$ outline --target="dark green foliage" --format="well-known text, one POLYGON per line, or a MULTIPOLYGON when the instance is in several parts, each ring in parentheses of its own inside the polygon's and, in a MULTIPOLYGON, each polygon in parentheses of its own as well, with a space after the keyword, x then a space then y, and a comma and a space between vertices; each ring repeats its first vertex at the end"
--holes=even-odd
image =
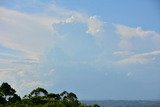
POLYGON ((72 92, 68 93, 69 92, 65 91, 60 94, 60 95, 63 100, 73 101, 77 101, 78 100, 77 96, 73 93, 72 92))
POLYGON ((38 88, 33 90, 30 94, 32 96, 39 96, 40 94, 47 95, 48 93, 45 89, 38 87, 38 88))
POLYGON ((17 94, 14 94, 13 97, 9 97, 9 102, 14 103, 18 101, 21 101, 20 95, 19 97, 17 94))
POLYGON ((95 104, 94 103, 93 107, 101 107, 99 105, 95 104))
POLYGON ((7 83, 2 83, 2 85, 0 87, 0 94, 4 99, 5 97, 6 102, 8 100, 7 97, 10 97, 14 95, 16 91, 7 83))
POLYGON ((63 91, 60 95, 63 100, 67 99, 68 93, 67 91, 63 91))
POLYGON ((83 104, 79 102, 77 96, 73 92, 69 92, 65 91, 60 94, 50 93, 46 92, 48 91, 44 89, 39 87, 33 90, 29 95, 25 95, 22 100, 16 93, 15 95, 16 91, 7 83, 2 83, 2 85, 0 87, 0 107, 99 107, 98 105, 88 106, 83 104))
POLYGON ((0 107, 7 106, 8 105, 12 105, 12 104, 17 102, 22 100, 21 99, 16 93, 15 95, 16 91, 7 83, 2 83, 2 85, 0 87, 0 107))
POLYGON ((70 94, 69 92, 67 98, 71 100, 72 101, 77 101, 77 96, 75 94, 71 92, 70 94))
POLYGON ((0 104, 5 104, 6 102, 5 97, 4 99, 1 95, 0 98, 0 104))
POLYGON ((60 100, 61 98, 59 94, 58 94, 51 93, 47 95, 47 98, 56 100, 60 100))

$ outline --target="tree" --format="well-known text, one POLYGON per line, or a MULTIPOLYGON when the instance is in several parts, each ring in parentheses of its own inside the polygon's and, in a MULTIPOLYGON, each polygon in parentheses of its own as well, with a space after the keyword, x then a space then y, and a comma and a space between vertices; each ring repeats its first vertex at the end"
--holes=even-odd
POLYGON ((63 100, 67 99, 68 93, 67 91, 63 91, 60 95, 63 100))
POLYGON ((79 102, 77 97, 76 94, 72 93, 73 92, 68 93, 67 91, 62 92, 61 94, 49 93, 44 89, 39 87, 33 90, 29 95, 25 95, 23 99, 21 100, 20 96, 17 95, 15 90, 7 83, 3 83, 0 87, 0 107, 100 107, 97 105, 88 105, 88 106, 79 102))
POLYGON ((76 94, 72 93, 73 92, 68 93, 67 91, 64 91, 60 94, 63 100, 65 100, 76 101, 77 99, 77 98, 76 94))
POLYGON ((21 101, 20 95, 19 97, 17 94, 14 94, 12 98, 11 96, 9 99, 9 102, 16 103, 14 102, 21 101))
POLYGON ((0 104, 5 104, 6 103, 6 99, 0 95, 0 104))
POLYGON ((73 101, 77 101, 77 97, 75 93, 74 95, 74 93, 70 92, 67 97, 69 97, 67 98, 73 101))
POLYGON ((61 98, 59 94, 58 94, 51 93, 47 95, 47 98, 56 100, 60 100, 61 98))
POLYGON ((41 94, 42 92, 42 94, 47 95, 49 93, 43 88, 37 87, 39 88, 34 89, 30 94, 32 96, 40 96, 41 94))
POLYGON ((93 107, 101 107, 97 104, 94 104, 93 107))
POLYGON ((10 97, 14 95, 16 91, 7 83, 2 83, 2 85, 0 87, 0 92, 1 96, 5 98, 6 102, 8 100, 7 97, 10 97))

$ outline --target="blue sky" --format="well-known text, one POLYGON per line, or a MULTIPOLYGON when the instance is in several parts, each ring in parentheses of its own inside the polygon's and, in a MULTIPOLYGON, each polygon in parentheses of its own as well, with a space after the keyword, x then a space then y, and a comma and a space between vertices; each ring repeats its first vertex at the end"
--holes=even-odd
POLYGON ((123 0, 119 1, 111 0, 101 0, 97 1, 89 0, 80 0, 76 1, 72 0, 13 0, 1 0, 0 4, 0 81, 1 83, 5 81, 12 85, 17 91, 22 96, 36 87, 43 87, 50 92, 61 92, 65 90, 74 92, 78 95, 79 99, 90 100, 105 100, 109 99, 120 100, 151 100, 160 99, 160 87, 159 83, 160 79, 160 25, 160 2, 157 0, 143 0, 139 1, 131 0, 123 0))

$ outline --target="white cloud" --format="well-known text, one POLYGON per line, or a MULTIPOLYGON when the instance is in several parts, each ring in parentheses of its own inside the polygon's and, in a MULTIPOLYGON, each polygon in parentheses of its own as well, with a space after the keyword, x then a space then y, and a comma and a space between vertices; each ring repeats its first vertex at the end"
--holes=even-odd
POLYGON ((88 30, 85 32, 94 36, 103 31, 103 22, 102 22, 95 16, 91 16, 90 18, 89 16, 88 23, 88 30))
POLYGON ((157 32, 153 31, 146 31, 144 30, 140 27, 133 28, 128 26, 117 24, 115 25, 116 29, 116 33, 123 37, 124 38, 129 38, 138 37, 143 38, 155 35, 159 35, 157 32))
POLYGON ((117 52, 113 52, 113 55, 117 56, 126 57, 127 56, 135 54, 133 53, 135 52, 125 51, 115 51, 117 52))
POLYGON ((5 47, 15 50, 20 51, 24 54, 25 54, 24 59, 33 59, 38 61, 36 62, 40 62, 40 59, 41 55, 49 45, 51 45, 54 43, 53 38, 54 38, 52 34, 52 27, 50 26, 52 22, 46 20, 51 20, 47 18, 46 19, 38 17, 25 14, 20 12, 7 9, 1 7, 0 9, 1 15, 0 19, 0 23, 2 23, 0 27, 1 27, 0 38, 0 43, 5 47), (37 21, 36 19, 37 17, 37 21))
POLYGON ((103 22, 98 19, 98 17, 94 16, 89 16, 78 13, 74 13, 68 18, 66 18, 66 19, 59 22, 56 24, 61 24, 59 23, 64 24, 66 24, 78 22, 82 23, 87 25, 87 28, 86 33, 92 35, 92 36, 96 36, 100 34, 99 33, 103 32, 103 22))
POLYGON ((160 40, 160 33, 159 33, 155 31, 148 30, 144 30, 140 27, 131 27, 124 25, 119 24, 115 24, 116 32, 120 37, 120 39, 118 45, 121 49, 126 50, 130 50, 134 47, 132 42, 133 42, 134 39, 137 39, 145 41, 145 39, 147 43, 149 40, 151 44, 155 44, 155 47, 157 47, 157 49, 160 48, 159 42, 160 40))
POLYGON ((144 64, 149 63, 158 56, 160 56, 160 51, 158 50, 156 51, 154 51, 140 54, 135 54, 128 57, 117 62, 119 64, 144 64))
MULTIPOLYGON (((52 27, 52 24, 58 22, 56 18, 52 16, 53 17, 41 14, 43 15, 34 15, 20 12, 15 10, 11 10, 0 6, 0 45, 7 49, 8 50, 10 50, 10 52, 4 51, 0 52, 0 69, 1 67, 0 74, 1 82, 5 81, 10 83, 14 88, 20 92, 27 90, 25 89, 30 89, 33 87, 41 86, 45 86, 46 87, 48 85, 42 77, 44 72, 41 70, 40 66, 43 66, 43 61, 46 55, 46 52, 54 47, 56 43, 59 39, 58 39, 57 35, 54 35, 54 31, 52 27)), ((54 74, 46 69, 46 75, 48 72, 50 77, 54 74)))
POLYGON ((49 85, 49 83, 47 83, 40 77, 45 76, 51 76, 55 73, 54 68, 51 70, 46 70, 45 74, 49 74, 48 75, 44 75, 44 73, 41 68, 47 59, 45 59, 48 51, 53 48, 59 43, 57 42, 61 42, 61 37, 54 32, 58 32, 59 31, 55 31, 54 26, 55 28, 57 24, 67 24, 72 23, 79 22, 86 25, 87 27, 86 31, 83 31, 91 35, 97 35, 102 29, 102 23, 97 17, 93 16, 93 17, 79 12, 73 11, 58 7, 53 7, 49 5, 46 10, 50 13, 44 14, 43 12, 35 15, 27 13, 24 13, 17 10, 13 10, 2 7, 0 7, 0 45, 7 49, 12 50, 8 53, 9 52, 0 52, 0 69, 1 67, 0 74, 1 82, 5 81, 9 81, 16 89, 20 89, 24 84, 26 88, 30 88, 33 86, 39 86, 37 85, 44 86, 49 85), (12 57, 8 59, 4 57, 12 57), (53 14, 56 13, 56 15, 53 14))

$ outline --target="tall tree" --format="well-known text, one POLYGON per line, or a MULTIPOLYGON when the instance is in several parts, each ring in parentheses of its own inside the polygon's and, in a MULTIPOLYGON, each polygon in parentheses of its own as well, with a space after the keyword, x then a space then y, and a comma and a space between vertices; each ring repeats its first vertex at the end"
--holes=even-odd
POLYGON ((59 94, 49 93, 47 96, 47 98, 56 100, 60 100, 61 98, 59 94))
POLYGON ((73 92, 70 92, 67 97, 69 97, 67 98, 73 101, 77 101, 78 98, 77 98, 76 94, 72 93, 73 92))
POLYGON ((30 94, 32 96, 40 96, 41 94, 46 95, 49 93, 43 88, 37 87, 39 88, 34 89, 30 94))
POLYGON ((63 100, 65 100, 76 101, 77 99, 77 98, 76 94, 72 93, 73 92, 68 93, 67 91, 64 91, 60 94, 63 100))
POLYGON ((67 99, 67 97, 69 93, 67 91, 63 91, 60 95, 63 100, 67 99))
POLYGON ((16 91, 7 83, 2 83, 2 85, 0 87, 0 92, 1 96, 5 98, 6 102, 10 96, 11 98, 15 93, 16 91), (8 98, 7 99, 7 97, 8 97, 8 98))
POLYGON ((5 104, 6 103, 6 99, 2 96, 0 94, 0 104, 5 104))
POLYGON ((9 102, 16 103, 14 102, 21 101, 20 95, 19 97, 17 94, 14 94, 13 97, 9 97, 9 102))

